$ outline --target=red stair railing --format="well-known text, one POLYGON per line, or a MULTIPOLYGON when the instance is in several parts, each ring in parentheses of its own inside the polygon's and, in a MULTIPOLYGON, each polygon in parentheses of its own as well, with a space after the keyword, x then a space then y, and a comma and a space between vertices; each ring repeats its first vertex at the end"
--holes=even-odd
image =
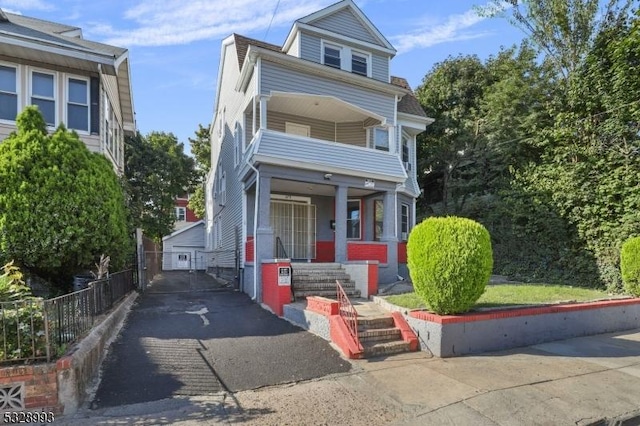
POLYGON ((347 326, 349 333, 353 338, 358 346, 360 346, 358 335, 358 327, 357 312, 345 292, 338 279, 336 281, 337 295, 337 299, 339 303, 339 314, 347 326))

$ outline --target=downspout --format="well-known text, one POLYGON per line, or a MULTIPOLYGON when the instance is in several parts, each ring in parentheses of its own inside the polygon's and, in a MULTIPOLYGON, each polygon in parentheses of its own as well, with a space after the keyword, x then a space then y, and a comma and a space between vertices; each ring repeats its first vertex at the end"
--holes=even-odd
POLYGON ((256 185, 254 205, 254 231, 253 235, 254 253, 254 295, 251 300, 257 300, 257 275, 258 271, 257 252, 257 238, 258 216, 259 211, 258 208, 259 198, 260 176, 260 172, 254 165, 250 163, 247 157, 246 163, 256 174, 256 185))

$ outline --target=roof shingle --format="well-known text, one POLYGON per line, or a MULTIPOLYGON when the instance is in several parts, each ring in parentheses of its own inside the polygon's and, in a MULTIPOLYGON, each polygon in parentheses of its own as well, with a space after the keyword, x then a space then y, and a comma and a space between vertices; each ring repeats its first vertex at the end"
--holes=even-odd
POLYGON ((424 110, 415 96, 413 92, 406 79, 399 77, 395 76, 391 76, 391 84, 403 88, 411 92, 402 97, 402 99, 398 103, 397 108, 398 112, 424 117, 428 117, 427 116, 424 110))

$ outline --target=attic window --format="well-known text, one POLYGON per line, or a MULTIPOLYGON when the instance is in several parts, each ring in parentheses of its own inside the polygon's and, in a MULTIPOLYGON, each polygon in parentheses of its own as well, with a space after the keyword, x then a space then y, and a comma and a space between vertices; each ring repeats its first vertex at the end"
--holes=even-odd
POLYGON ((352 73, 361 75, 366 77, 368 74, 367 56, 358 54, 352 51, 352 73))
POLYGON ((329 45, 324 45, 324 64, 331 67, 339 69, 341 68, 341 49, 337 47, 329 45))

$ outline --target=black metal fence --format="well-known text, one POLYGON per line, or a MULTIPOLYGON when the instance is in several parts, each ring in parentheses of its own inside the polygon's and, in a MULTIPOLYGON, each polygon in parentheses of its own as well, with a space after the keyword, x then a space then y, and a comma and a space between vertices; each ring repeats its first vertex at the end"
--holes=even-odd
POLYGON ((136 270, 127 270, 121 272, 110 274, 108 278, 90 283, 88 288, 51 299, 45 300, 38 299, 0 303, 0 335, 3 339, 0 345, 0 363, 19 361, 42 360, 50 361, 65 351, 68 345, 78 340, 93 327, 99 317, 108 311, 129 293, 137 288, 136 270))

